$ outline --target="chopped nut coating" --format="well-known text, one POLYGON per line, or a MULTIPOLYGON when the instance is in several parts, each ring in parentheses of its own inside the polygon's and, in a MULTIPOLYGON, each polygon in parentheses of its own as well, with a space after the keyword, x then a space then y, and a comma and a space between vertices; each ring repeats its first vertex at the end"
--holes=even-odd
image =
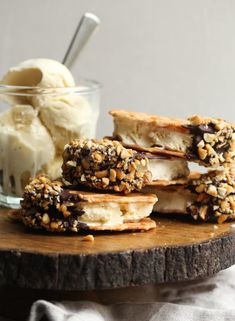
POLYGON ((106 139, 102 140, 75 140, 66 146, 63 155, 63 164, 62 168, 63 172, 63 176, 65 180, 74 185, 82 185, 98 189, 111 190, 119 192, 129 193, 134 190, 140 190, 143 186, 151 181, 151 175, 147 168, 148 164, 148 158, 143 154, 124 147, 117 141, 113 141, 106 139))
POLYGON ((200 219, 204 221, 210 221, 217 220, 218 223, 221 223, 227 220, 235 219, 235 174, 234 169, 230 168, 226 168, 222 170, 210 171, 206 174, 202 174, 198 179, 193 179, 189 181, 188 188, 194 193, 198 194, 196 202, 190 205, 187 210, 193 217, 196 220, 200 219))
POLYGON ((25 225, 35 229, 44 229, 50 231, 62 232, 67 231, 74 231, 76 232, 82 228, 87 229, 84 223, 79 222, 79 217, 83 212, 78 208, 74 210, 74 204, 80 201, 77 195, 68 194, 63 188, 61 181, 52 181, 45 176, 41 175, 31 180, 29 184, 25 188, 21 204, 22 210, 22 220, 25 225))
POLYGON ((187 119, 190 121, 190 125, 185 126, 190 130, 193 138, 192 146, 189 149, 189 159, 193 160, 198 158, 198 162, 202 165, 217 168, 222 165, 233 162, 235 155, 235 125, 227 122, 222 119, 210 118, 205 118, 198 116, 193 116, 187 119))

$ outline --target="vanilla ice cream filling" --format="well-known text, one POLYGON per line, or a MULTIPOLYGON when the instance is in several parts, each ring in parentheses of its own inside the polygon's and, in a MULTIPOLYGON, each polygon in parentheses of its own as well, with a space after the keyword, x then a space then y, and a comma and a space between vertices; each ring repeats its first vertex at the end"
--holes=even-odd
POLYGON ((176 213, 187 214, 187 207, 191 205, 196 199, 196 194, 191 193, 190 191, 185 189, 181 189, 180 191, 164 190, 158 190, 157 193, 159 199, 158 203, 154 205, 153 211, 161 213, 176 213))
POLYGON ((152 187, 145 187, 142 192, 151 193, 156 194, 158 198, 158 202, 154 204, 153 209, 154 212, 163 213, 171 213, 188 214, 187 211, 187 207, 189 206, 196 201, 197 196, 195 193, 191 193, 188 189, 181 187, 177 187, 177 186, 165 188, 163 187, 154 187, 150 186, 152 187))
POLYGON ((148 169, 152 174, 152 179, 153 181, 160 180, 173 180, 179 178, 188 176, 189 172, 189 169, 187 163, 188 162, 183 159, 179 159, 171 158, 173 159, 155 158, 150 158, 149 160, 148 169))
POLYGON ((157 127, 151 128, 150 124, 142 122, 141 123, 133 119, 114 119, 114 131, 113 136, 119 139, 126 145, 137 145, 143 148, 152 148, 157 147, 162 149, 173 150, 177 151, 186 152, 188 148, 192 146, 192 136, 188 133, 181 132, 168 127, 157 127))
POLYGON ((137 222, 144 218, 149 216, 153 208, 153 204, 143 203, 127 203, 109 202, 107 203, 92 204, 86 203, 88 204, 82 206, 82 210, 86 212, 79 217, 79 221, 84 223, 90 226, 113 226, 125 223, 132 222, 137 222))

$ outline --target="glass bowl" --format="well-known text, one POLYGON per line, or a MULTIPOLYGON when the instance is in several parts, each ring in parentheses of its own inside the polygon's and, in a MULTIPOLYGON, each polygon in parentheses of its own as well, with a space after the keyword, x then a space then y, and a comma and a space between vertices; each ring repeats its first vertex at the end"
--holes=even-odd
POLYGON ((72 139, 81 138, 95 138, 96 128, 100 106, 100 93, 101 85, 97 81, 89 80, 81 80, 76 87, 51 88, 0 85, 0 205, 15 208, 19 207, 20 200, 25 186, 28 182, 30 178, 40 173, 44 173, 52 179, 58 178, 61 174, 62 155, 65 144, 69 143, 72 139))

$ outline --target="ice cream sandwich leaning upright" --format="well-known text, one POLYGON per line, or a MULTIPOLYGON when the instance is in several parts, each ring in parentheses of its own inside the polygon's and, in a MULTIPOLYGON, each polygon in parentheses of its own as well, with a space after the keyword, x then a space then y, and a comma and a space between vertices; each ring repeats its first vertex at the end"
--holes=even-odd
POLYGON ((52 232, 64 232, 68 231, 77 232, 81 230, 99 230, 114 231, 137 230, 148 230, 155 227, 156 223, 149 216, 157 199, 157 195, 137 192, 151 180, 151 175, 147 167, 148 159, 143 155, 130 149, 126 149, 120 143, 107 140, 81 140, 74 140, 65 146, 63 157, 63 178, 59 181, 53 181, 42 175, 35 178, 26 186, 22 203, 22 219, 25 225, 35 229, 43 229, 52 232))
POLYGON ((127 193, 135 190, 139 190, 146 185, 152 182, 178 179, 187 177, 189 173, 188 165, 186 160, 166 155, 160 155, 139 151, 124 147, 120 142, 107 139, 97 141, 93 140, 75 140, 65 146, 63 157, 63 165, 62 167, 64 179, 73 185, 81 185, 103 190, 108 190, 127 193))

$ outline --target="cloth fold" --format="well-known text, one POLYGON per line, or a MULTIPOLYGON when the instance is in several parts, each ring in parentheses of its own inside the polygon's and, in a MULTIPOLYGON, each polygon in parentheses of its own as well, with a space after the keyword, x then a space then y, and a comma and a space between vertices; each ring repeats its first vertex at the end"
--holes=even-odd
POLYGON ((203 321, 209 320, 218 321, 235 321, 235 266, 219 273, 214 277, 206 280, 178 283, 171 285, 163 285, 157 287, 158 295, 162 302, 156 302, 154 296, 155 286, 147 287, 145 292, 143 286, 137 297, 138 288, 132 288, 135 292, 135 296, 129 296, 127 301, 125 293, 125 302, 120 302, 122 298, 118 297, 118 302, 108 305, 104 305, 88 301, 51 303, 44 300, 37 301, 32 305, 28 321, 100 321, 203 321))
POLYGON ((31 310, 29 321, 38 321, 42 320, 49 321, 131 321, 135 320, 142 321, 206 321, 210 320, 217 321, 230 321, 235 320, 235 309, 222 310, 218 309, 208 309, 184 305, 180 305, 169 303, 156 303, 134 304, 117 304, 110 306, 104 306, 96 303, 88 302, 82 302, 76 303, 76 310, 74 307, 74 311, 68 309, 66 305, 62 308, 56 305, 46 301, 41 300, 36 302, 35 302, 31 310))

